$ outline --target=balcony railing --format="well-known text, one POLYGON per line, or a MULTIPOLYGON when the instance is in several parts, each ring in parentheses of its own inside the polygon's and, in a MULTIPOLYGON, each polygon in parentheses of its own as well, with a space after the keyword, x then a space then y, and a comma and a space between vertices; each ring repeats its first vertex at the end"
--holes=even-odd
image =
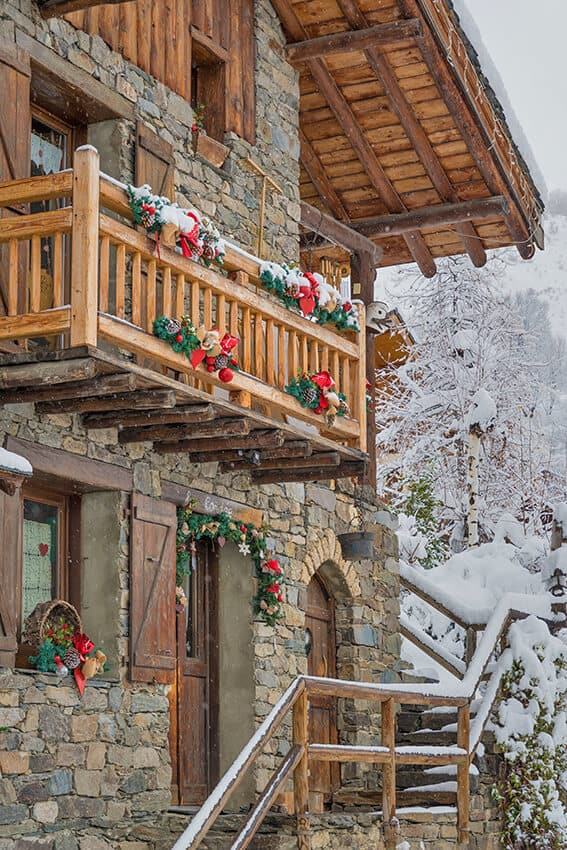
MULTIPOLYGON (((19 349, 92 347, 115 351, 155 372, 176 377, 183 385, 226 399, 227 385, 201 367, 193 369, 189 361, 151 333, 154 319, 161 315, 178 317, 187 314, 194 323, 239 336, 238 358, 240 367, 229 386, 230 402, 281 420, 288 415, 317 427, 317 432, 335 442, 364 452, 366 448, 365 333, 335 332, 290 311, 260 290, 259 262, 229 246, 224 265, 228 277, 163 246, 157 254, 155 242, 134 226, 125 187, 100 172, 98 152, 89 147, 76 150, 73 169, 51 175, 0 183, 0 208, 6 208, 0 223, 0 258, 3 269, 5 314, 0 320, 0 343, 17 340, 19 349), (313 371, 328 370, 348 400, 351 415, 335 419, 332 427, 285 392, 285 387, 299 371, 313 371)), ((360 305, 360 326, 364 328, 364 306, 360 305)))

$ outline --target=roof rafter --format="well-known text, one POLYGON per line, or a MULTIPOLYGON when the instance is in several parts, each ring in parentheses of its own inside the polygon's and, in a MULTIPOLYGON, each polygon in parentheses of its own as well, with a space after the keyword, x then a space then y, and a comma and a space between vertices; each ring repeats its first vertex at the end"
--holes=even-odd
POLYGON ((301 225, 307 229, 320 235, 330 243, 340 246, 352 254, 369 254, 376 267, 382 258, 383 252, 381 248, 364 235, 359 233, 350 226, 331 217, 304 201, 301 201, 301 225))
MULTIPOLYGON (((389 61, 376 45, 365 49, 365 55, 369 64, 383 85, 386 96, 391 107, 398 117, 404 129, 442 201, 458 202, 459 198, 439 160, 427 135, 412 109, 401 87, 389 61)), ((471 222, 459 222, 455 228, 463 245, 475 266, 480 267, 485 265, 487 258, 484 248, 471 222)), ((367 25, 366 18, 355 0, 338 0, 338 5, 351 26, 358 29, 367 25)))
POLYGON ((345 52, 359 51, 374 46, 390 46, 399 42, 414 39, 422 34, 421 22, 417 19, 410 19, 368 27, 354 31, 335 33, 290 44, 286 46, 286 58, 292 64, 298 64, 310 59, 345 52))
POLYGON ((299 132, 300 142, 300 159, 313 184, 321 199, 328 209, 339 219, 348 223, 349 216, 325 171, 317 155, 302 129, 300 128, 299 132))
MULTIPOLYGON (((309 70, 321 93, 344 130, 350 144, 362 165, 371 183, 379 193, 389 212, 406 212, 407 208, 386 175, 371 145, 367 139, 350 105, 337 85, 322 59, 311 59, 306 62, 309 70)), ((416 231, 404 234, 404 239, 412 256, 425 277, 433 277, 436 272, 436 265, 432 255, 422 235, 416 231)), ((288 0, 271 0, 289 34, 298 41, 305 41, 307 33, 288 0)))
POLYGON ((124 2, 132 2, 132 0, 45 0, 39 3, 41 16, 45 18, 60 16, 96 6, 105 5, 109 5, 124 2))

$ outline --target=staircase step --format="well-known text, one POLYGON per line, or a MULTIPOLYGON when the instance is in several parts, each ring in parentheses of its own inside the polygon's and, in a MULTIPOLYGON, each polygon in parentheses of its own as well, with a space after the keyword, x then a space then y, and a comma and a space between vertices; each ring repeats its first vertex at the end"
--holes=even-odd
POLYGON ((456 731, 445 731, 426 728, 414 732, 398 735, 397 745, 439 746, 456 746, 456 731))

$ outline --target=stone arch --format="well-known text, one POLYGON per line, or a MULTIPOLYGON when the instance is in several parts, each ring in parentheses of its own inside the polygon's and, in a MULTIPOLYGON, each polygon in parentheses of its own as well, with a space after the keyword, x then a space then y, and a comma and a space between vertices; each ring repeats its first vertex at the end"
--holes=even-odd
POLYGON ((351 599, 361 596, 360 582, 354 565, 343 560, 340 544, 334 531, 329 528, 316 531, 307 547, 308 551, 303 562, 301 580, 303 584, 308 585, 312 577, 319 571, 328 582, 335 598, 339 600, 351 599))

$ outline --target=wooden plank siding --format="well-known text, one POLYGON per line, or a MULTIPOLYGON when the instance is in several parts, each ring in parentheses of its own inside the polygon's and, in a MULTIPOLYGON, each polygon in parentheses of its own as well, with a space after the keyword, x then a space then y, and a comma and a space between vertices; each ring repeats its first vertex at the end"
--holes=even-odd
POLYGON ((228 53, 226 96, 226 129, 253 143, 255 135, 254 70, 254 0, 151 0, 135 0, 130 2, 97 6, 65 15, 66 19, 77 28, 101 37, 110 47, 132 63, 162 82, 186 100, 191 100, 192 47, 191 26, 228 53))

